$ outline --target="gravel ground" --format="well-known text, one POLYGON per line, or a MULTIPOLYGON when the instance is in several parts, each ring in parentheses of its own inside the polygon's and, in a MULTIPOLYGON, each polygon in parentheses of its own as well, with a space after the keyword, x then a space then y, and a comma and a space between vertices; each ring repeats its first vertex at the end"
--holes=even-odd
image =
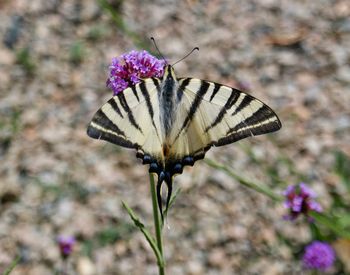
MULTIPOLYGON (((132 49, 143 48, 154 50, 148 37, 154 36, 163 54, 172 61, 178 60, 196 45, 201 49, 175 66, 178 76, 193 76, 237 87, 263 100, 277 112, 283 124, 282 130, 274 134, 243 140, 233 145, 210 150, 209 157, 227 165, 245 177, 264 183, 279 193, 288 185, 304 180, 318 193, 322 205, 325 209, 330 205, 329 189, 342 189, 333 173, 334 152, 340 150, 350 156, 350 2, 346 0, 292 1, 263 0, 233 1, 226 0, 204 1, 189 0, 185 1, 110 1, 115 13, 107 11, 102 1, 34 0, 0 1, 0 164, 0 271, 5 269, 17 255, 21 255, 21 261, 12 274, 46 275, 62 269, 62 262, 56 242, 57 235, 73 235, 78 239, 74 252, 69 260, 69 274, 157 274, 157 267, 151 250, 141 234, 133 227, 121 204, 121 200, 127 201, 147 224, 151 225, 152 215, 147 168, 139 164, 134 152, 87 138, 86 127, 93 114, 112 94, 105 86, 110 59, 132 49)), ((176 178, 176 186, 182 190, 169 216, 164 238, 168 274, 306 274, 299 261, 302 247, 311 240, 308 228, 302 220, 292 223, 282 220, 286 209, 268 198, 242 186, 224 174, 209 167, 202 161, 176 178)))

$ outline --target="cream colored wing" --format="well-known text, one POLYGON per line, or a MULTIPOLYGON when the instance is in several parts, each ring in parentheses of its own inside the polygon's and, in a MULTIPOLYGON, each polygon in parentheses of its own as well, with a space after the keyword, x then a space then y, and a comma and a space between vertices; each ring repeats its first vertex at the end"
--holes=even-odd
POLYGON ((281 124, 278 118, 272 109, 257 99, 236 89, 219 84, 198 79, 186 78, 179 80, 179 96, 178 113, 171 134, 171 150, 176 156, 173 158, 181 159, 187 156, 192 156, 194 160, 203 158, 206 151, 212 146, 220 146, 228 144, 247 137, 276 131, 281 128, 281 124))
POLYGON ((134 86, 126 89, 122 92, 112 98, 97 111, 89 125, 86 133, 91 137, 97 139, 102 139, 121 146, 138 150, 141 158, 146 154, 151 156, 155 159, 162 158, 162 139, 160 129, 158 91, 161 80, 154 78, 149 78, 142 81, 134 86))

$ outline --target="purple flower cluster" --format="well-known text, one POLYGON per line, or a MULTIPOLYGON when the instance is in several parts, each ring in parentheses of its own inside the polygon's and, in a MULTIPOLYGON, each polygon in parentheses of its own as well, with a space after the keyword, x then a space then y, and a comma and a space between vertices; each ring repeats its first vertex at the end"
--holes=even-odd
POLYGON ((292 185, 287 187, 283 194, 286 198, 285 205, 290 211, 289 215, 285 218, 292 220, 296 219, 301 213, 307 215, 310 210, 312 211, 321 212, 322 210, 320 204, 315 201, 316 195, 305 183, 301 183, 298 185, 292 185))
POLYGON ((59 236, 57 240, 60 250, 62 257, 65 258, 69 256, 72 253, 74 244, 75 244, 75 238, 71 236, 59 236))
POLYGON ((319 270, 324 271, 331 267, 333 264, 335 260, 335 253, 333 248, 327 243, 318 241, 314 241, 305 248, 305 252, 303 256, 303 263, 306 268, 311 269, 315 269, 319 270))
POLYGON ((121 92, 128 87, 137 84, 143 78, 156 77, 160 77, 163 75, 166 62, 165 60, 159 60, 144 50, 142 51, 134 51, 124 54, 117 58, 112 58, 112 63, 109 68, 110 72, 109 77, 106 83, 107 87, 113 90, 114 94, 115 95, 121 92))

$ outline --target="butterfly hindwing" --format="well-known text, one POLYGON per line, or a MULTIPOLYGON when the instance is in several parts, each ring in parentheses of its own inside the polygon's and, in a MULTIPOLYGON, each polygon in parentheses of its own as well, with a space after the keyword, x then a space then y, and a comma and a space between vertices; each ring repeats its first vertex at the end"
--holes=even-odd
POLYGON ((155 78, 149 78, 142 81, 134 86, 126 89, 122 92, 112 98, 97 111, 88 127, 87 133, 91 137, 97 139, 102 139, 121 146, 129 148, 133 148, 147 154, 157 157, 161 151, 162 146, 159 117, 158 87, 160 80, 155 78))

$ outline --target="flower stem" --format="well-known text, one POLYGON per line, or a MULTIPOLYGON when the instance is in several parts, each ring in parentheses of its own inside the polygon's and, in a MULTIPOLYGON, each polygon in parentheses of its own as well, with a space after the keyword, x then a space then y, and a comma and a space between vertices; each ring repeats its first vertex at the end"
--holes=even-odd
POLYGON ((205 163, 210 166, 224 172, 236 180, 241 184, 247 187, 265 195, 276 201, 282 201, 283 197, 274 193, 271 189, 267 187, 262 184, 259 184, 252 181, 246 179, 237 174, 232 170, 225 166, 214 161, 209 159, 204 159, 205 163))
POLYGON ((13 260, 13 261, 8 268, 4 271, 3 275, 7 275, 11 273, 21 259, 20 256, 17 256, 15 260, 13 260))
POLYGON ((163 252, 162 237, 162 227, 161 223, 160 218, 157 201, 156 188, 153 175, 150 172, 149 176, 150 180, 150 186, 152 198, 153 213, 156 238, 157 245, 162 258, 162 262, 158 262, 159 271, 159 275, 163 275, 165 274, 164 265, 165 267, 164 260, 163 252))

